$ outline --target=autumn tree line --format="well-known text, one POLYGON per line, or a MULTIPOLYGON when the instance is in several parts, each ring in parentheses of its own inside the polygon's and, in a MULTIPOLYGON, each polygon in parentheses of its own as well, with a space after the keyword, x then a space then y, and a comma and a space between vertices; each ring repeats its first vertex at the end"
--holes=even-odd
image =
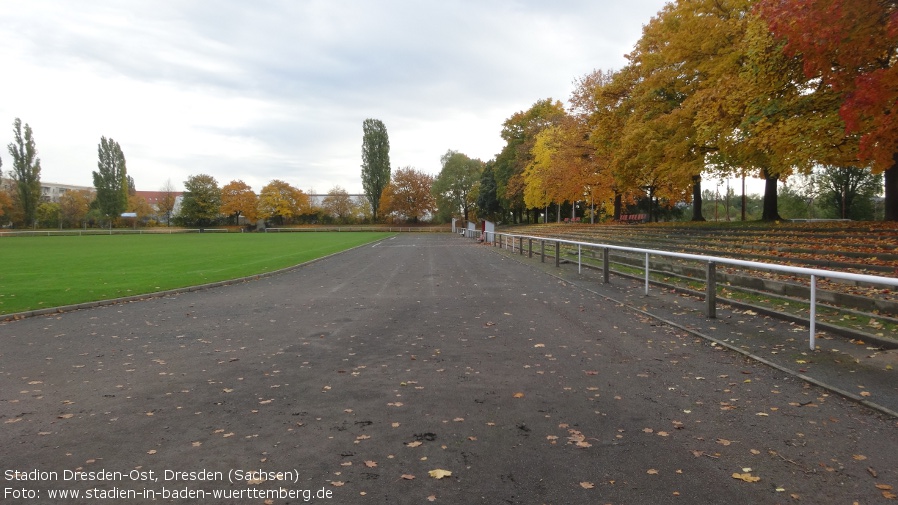
MULTIPOLYGON (((669 3, 644 26, 642 35, 620 70, 596 70, 578 79, 566 105, 554 99, 537 100, 529 109, 512 114, 502 125, 503 150, 486 163, 450 150, 442 159, 442 169, 432 186, 437 218, 477 216, 507 222, 532 222, 560 216, 618 219, 622 212, 645 211, 653 218, 668 209, 689 203, 693 220, 704 220, 703 200, 712 195, 702 189, 702 180, 758 177, 766 183, 757 218, 771 221, 803 211, 810 217, 871 219, 874 198, 884 193, 884 220, 898 220, 898 67, 898 2, 875 0, 680 0, 669 3), (792 180, 779 194, 778 182, 792 180)), ((743 191, 739 207, 743 220, 750 205, 743 191)), ((718 215, 719 196, 711 216, 718 215)), ((728 187, 726 215, 730 212, 728 187)))
POLYGON ((869 194, 870 181, 885 181, 885 220, 898 220, 898 119, 894 113, 898 92, 895 56, 898 22, 896 3, 870 0, 681 0, 670 3, 644 26, 643 33, 620 70, 597 70, 578 79, 567 106, 547 98, 505 120, 501 133, 507 145, 485 168, 482 184, 495 187, 497 208, 516 221, 533 221, 538 211, 572 202, 614 218, 637 203, 652 211, 681 202, 692 202, 693 220, 702 220, 702 178, 758 177, 766 181, 761 219, 780 220, 777 183, 791 176, 815 176, 840 192, 829 196, 843 206, 860 186, 869 194))
POLYGON ((136 218, 142 225, 208 226, 226 224, 254 224, 260 220, 274 226, 306 223, 347 224, 393 221, 418 222, 424 219, 432 221, 439 209, 446 216, 453 216, 456 208, 467 210, 473 174, 479 174, 480 162, 451 151, 444 156, 445 177, 436 178, 412 167, 390 168, 388 134, 381 120, 369 119, 364 122, 362 181, 366 193, 363 199, 355 198, 339 186, 335 186, 319 201, 312 201, 309 194, 282 180, 272 180, 257 193, 242 180, 233 180, 223 186, 210 174, 191 175, 185 180, 180 206, 176 205, 179 194, 168 180, 159 192, 161 196, 152 206, 136 192, 134 179, 128 175, 126 158, 120 144, 113 139, 102 137, 98 145, 97 171, 92 172, 94 191, 67 191, 54 202, 42 193, 40 178, 41 167, 32 128, 17 118, 13 125, 14 141, 7 146, 13 161, 13 169, 2 173, 9 176, 9 183, 0 186, 0 226, 11 225, 21 228, 37 227, 130 226, 136 218), (434 188, 444 188, 446 195, 434 194, 434 188), (458 182, 468 186, 459 189, 458 182))
MULTIPOLYGON (((486 163, 451 150, 441 157, 441 172, 435 177, 408 166, 391 171, 386 127, 376 118, 363 122, 362 176, 365 198, 350 205, 343 190, 336 186, 328 195, 329 212, 312 206, 306 194, 282 181, 272 181, 257 194, 239 180, 220 188, 210 175, 189 177, 179 218, 185 224, 208 224, 225 216, 268 219, 280 224, 324 217, 343 222, 464 218, 480 217, 506 222, 532 222, 565 212, 594 219, 614 219, 639 205, 652 216, 685 202, 691 205, 693 220, 704 220, 702 180, 758 177, 765 182, 760 219, 781 220, 778 183, 791 179, 823 181, 825 191, 812 190, 839 208, 837 217, 857 217, 855 202, 883 193, 884 220, 898 220, 898 5, 894 0, 679 0, 669 3, 643 27, 642 35, 619 70, 595 70, 577 79, 566 105, 554 99, 537 100, 529 109, 512 114, 502 125, 503 149, 486 163)), ((0 197, 5 219, 20 223, 35 223, 39 209, 39 165, 30 128, 16 120, 11 145, 13 189, 0 197)), ((130 210, 140 204, 125 197, 133 184, 126 176, 123 157, 117 173, 115 145, 105 162, 101 140, 99 169, 94 175, 98 201, 89 204, 91 211, 110 220, 121 205, 130 210)), ((784 196, 794 197, 794 186, 784 196)))

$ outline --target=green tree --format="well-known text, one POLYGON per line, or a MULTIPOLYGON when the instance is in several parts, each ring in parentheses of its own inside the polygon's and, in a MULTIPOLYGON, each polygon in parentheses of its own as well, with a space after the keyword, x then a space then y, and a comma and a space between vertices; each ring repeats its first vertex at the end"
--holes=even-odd
POLYGON ((361 174, 363 187, 365 194, 371 205, 373 216, 376 221, 379 216, 380 198, 384 189, 390 181, 390 177, 389 140, 386 127, 382 121, 370 118, 363 121, 362 167, 361 174))
POLYGON ((481 174, 480 183, 476 205, 478 209, 478 214, 488 219, 497 219, 501 212, 501 206, 497 192, 497 185, 493 171, 494 160, 486 163, 481 174))
POLYGON ((15 195, 20 208, 24 226, 31 226, 36 222, 37 208, 40 202, 41 193, 40 176, 41 168, 35 144, 31 127, 26 123, 23 130, 21 120, 16 118, 13 124, 14 142, 8 144, 8 149, 13 159, 13 169, 10 174, 15 186, 15 195))
POLYGON ((57 228, 60 224, 60 205, 54 202, 46 201, 40 203, 37 208, 36 216, 38 225, 42 228, 57 228))
POLYGON ((112 221, 125 212, 128 202, 129 188, 125 157, 118 142, 103 136, 98 146, 98 170, 93 172, 93 180, 96 191, 96 205, 102 214, 112 221))
POLYGON ((432 191, 435 197, 441 214, 461 214, 465 220, 469 220, 469 214, 477 199, 481 173, 484 163, 478 159, 472 159, 465 155, 456 151, 448 150, 441 158, 442 169, 434 181, 432 191))
POLYGON ((819 202, 825 217, 858 220, 874 220, 874 199, 882 194, 883 188, 883 174, 852 167, 825 167, 819 174, 817 181, 820 191, 819 202))
POLYGON ((184 184, 185 190, 183 196, 180 213, 180 217, 186 224, 196 226, 208 226, 214 223, 220 215, 221 199, 221 191, 215 178, 207 174, 191 175, 184 184))

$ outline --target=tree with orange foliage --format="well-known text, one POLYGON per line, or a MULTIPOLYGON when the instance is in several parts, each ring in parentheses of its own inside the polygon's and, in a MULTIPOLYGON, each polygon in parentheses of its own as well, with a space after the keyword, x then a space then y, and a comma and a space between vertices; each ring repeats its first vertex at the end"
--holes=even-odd
POLYGON ((384 215, 394 214, 401 218, 409 220, 414 223, 418 222, 419 218, 436 211, 436 201, 432 192, 434 178, 426 173, 408 166, 396 170, 393 174, 390 182, 385 188, 381 197, 381 204, 384 215))
POLYGON ((761 0, 757 10, 767 22, 771 31, 785 42, 783 49, 787 55, 802 57, 805 78, 817 83, 815 94, 838 94, 841 105, 839 112, 845 123, 847 135, 859 135, 859 165, 870 163, 875 173, 883 172, 885 176, 885 220, 898 221, 898 63, 895 58, 898 45, 898 6, 894 0, 761 0))
POLYGON ((223 187, 221 191, 221 213, 233 217, 235 222, 239 222, 239 217, 242 216, 249 222, 255 222, 258 218, 258 198, 249 185, 240 180, 234 180, 223 187))
POLYGON ((90 205, 93 197, 90 191, 86 190, 80 190, 76 191, 68 191, 59 197, 59 202, 62 221, 70 227, 75 227, 80 225, 85 219, 90 209, 90 205))

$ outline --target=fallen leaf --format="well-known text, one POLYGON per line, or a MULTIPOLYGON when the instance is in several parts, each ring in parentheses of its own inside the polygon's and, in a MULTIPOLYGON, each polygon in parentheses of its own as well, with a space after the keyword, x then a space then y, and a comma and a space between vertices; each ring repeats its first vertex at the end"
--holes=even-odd
POLYGON ((59 419, 69 419, 75 416, 74 415, 74 414, 69 413, 67 414, 63 414, 58 416, 59 419))
POLYGON ((423 442, 419 441, 412 441, 414 442, 409 442, 405 444, 408 447, 417 447, 423 444, 423 442))
POLYGON ((657 469, 648 469, 646 473, 650 475, 656 475, 659 473, 657 469))
POLYGON ((146 452, 148 453, 146 454, 152 455, 157 453, 157 451, 155 450, 150 450, 146 452))
POLYGON ((401 478, 405 480, 411 480, 415 479, 415 476, 410 474, 404 474, 400 476, 402 477, 401 478))
POLYGON ((436 501, 436 497, 435 495, 431 495, 427 497, 428 502, 429 501, 432 502, 436 501))
POLYGON ((860 455, 856 454, 852 456, 853 459, 857 461, 862 461, 867 459, 867 457, 863 455, 860 455))
POLYGON ((733 473, 732 476, 735 480, 736 479, 751 483, 761 481, 761 477, 753 476, 749 473, 733 473))
POLYGON ((592 489, 595 487, 594 483, 590 482, 579 482, 580 486, 585 489, 592 489))
POLYGON ((893 489, 894 488, 890 485, 884 484, 876 484, 875 487, 880 490, 884 490, 889 491, 893 489))
POLYGON ((202 442, 198 441, 195 441, 191 443, 193 447, 198 447, 202 445, 202 442))
POLYGON ((373 468, 377 467, 377 463, 375 461, 369 460, 365 460, 367 461, 364 461, 365 466, 369 468, 373 468))
POLYGON ((340 487, 344 486, 345 483, 342 481, 331 481, 331 485, 335 487, 340 487))
POLYGON ((447 470, 441 469, 435 469, 428 472, 430 476, 436 479, 440 479, 451 476, 452 472, 447 470))
POLYGON ((356 437, 356 440, 364 440, 372 438, 368 435, 364 435, 364 434, 356 437))
POLYGON ((398 428, 400 425, 400 423, 398 422, 394 422, 391 424, 392 428, 398 428))
POLYGON ((524 393, 520 392, 518 392, 513 395, 514 398, 520 398, 524 397, 524 393))
POLYGON ((731 441, 724 439, 717 439, 717 443, 724 446, 728 446, 731 445, 731 441))

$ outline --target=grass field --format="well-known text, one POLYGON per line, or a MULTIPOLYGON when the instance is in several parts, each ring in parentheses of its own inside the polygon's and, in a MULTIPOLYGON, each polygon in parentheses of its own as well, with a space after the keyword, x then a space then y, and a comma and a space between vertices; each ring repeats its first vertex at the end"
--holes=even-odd
POLYGON ((347 233, 217 234, 134 235, 67 237, 24 237, 0 239, 0 314, 9 314, 23 311, 134 295, 230 279, 277 270, 383 238, 392 234, 376 232, 347 233))

